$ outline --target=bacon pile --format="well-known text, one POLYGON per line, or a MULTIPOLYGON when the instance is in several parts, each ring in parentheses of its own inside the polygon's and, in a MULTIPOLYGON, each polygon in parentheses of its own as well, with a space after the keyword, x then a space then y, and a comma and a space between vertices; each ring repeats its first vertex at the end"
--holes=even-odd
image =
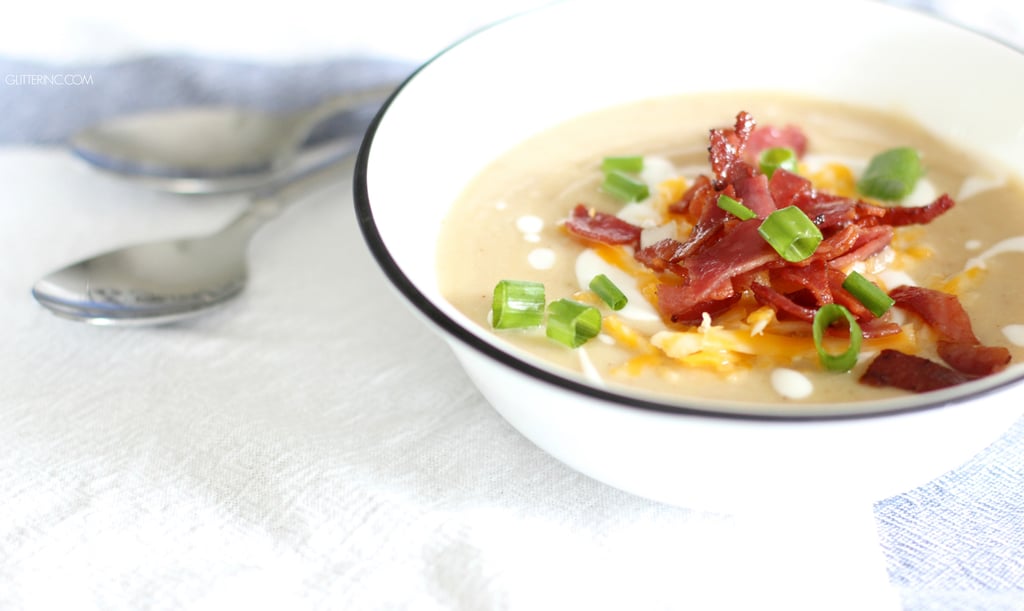
MULTIPOLYGON (((577 205, 564 227, 581 240, 633 247, 635 259, 658 274, 657 306, 666 321, 688 325, 699 325, 705 312, 713 317, 729 308, 748 292, 762 305, 772 306, 780 320, 796 320, 811 323, 818 308, 831 302, 843 305, 856 317, 866 338, 886 336, 901 331, 889 313, 878 319, 841 286, 846 276, 843 270, 884 250, 892 242, 894 227, 928 223, 955 205, 946 194, 922 207, 888 207, 819 191, 805 178, 780 168, 769 178, 759 170, 757 160, 763 149, 786 145, 802 157, 806 148, 806 136, 796 127, 757 127, 749 113, 740 112, 733 127, 710 131, 709 158, 713 176, 702 175, 668 211, 685 219, 694 228, 685 240, 670 238, 640 248, 641 229, 615 216, 577 205), (758 226, 772 211, 795 205, 819 227, 824 239, 811 257, 796 263, 786 261, 758 234, 758 226), (716 204, 721 194, 733 197, 758 216, 745 222, 726 213, 716 204)), ((1010 354, 1005 349, 980 346, 961 307, 955 296, 902 286, 891 293, 898 305, 919 315, 940 334, 939 354, 955 369, 949 376, 944 366, 921 359, 927 366, 889 355, 872 365, 863 382, 878 385, 893 385, 912 390, 930 389, 994 372, 1005 366, 1010 354), (942 306, 926 305, 942 299, 942 306)))

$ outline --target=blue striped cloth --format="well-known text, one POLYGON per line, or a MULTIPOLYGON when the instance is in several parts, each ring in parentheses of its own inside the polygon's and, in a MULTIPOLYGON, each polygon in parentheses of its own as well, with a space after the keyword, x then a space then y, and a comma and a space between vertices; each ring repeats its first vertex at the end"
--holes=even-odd
MULTIPOLYGON (((76 131, 103 119, 124 114, 188 105, 235 105, 269 111, 295 110, 310 106, 334 94, 381 85, 404 78, 414 68, 407 63, 371 58, 350 57, 293 64, 268 65, 228 59, 213 59, 184 55, 143 57, 108 64, 55 65, 42 62, 0 58, 0 144, 60 144, 76 131)), ((331 126, 327 122, 316 137, 325 137, 331 126)))
POLYGON ((881 540, 886 553, 890 578, 903 592, 907 609, 935 609, 1024 610, 1024 423, 1023 419, 990 447, 961 467, 930 483, 901 495, 876 503, 875 510, 881 540))

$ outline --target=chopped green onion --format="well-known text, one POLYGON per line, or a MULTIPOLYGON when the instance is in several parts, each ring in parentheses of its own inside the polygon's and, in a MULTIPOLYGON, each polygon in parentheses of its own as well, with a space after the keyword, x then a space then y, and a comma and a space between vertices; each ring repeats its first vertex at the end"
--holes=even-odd
POLYGON ((601 169, 605 172, 617 171, 626 172, 630 172, 634 173, 642 171, 644 166, 644 160, 643 156, 613 156, 611 157, 605 157, 602 161, 601 169))
POLYGON ((759 162, 760 171, 770 179, 776 169, 784 169, 790 172, 796 173, 798 169, 798 160, 796 152, 792 149, 787 147, 774 147, 763 150, 760 155, 759 162))
POLYGON ((912 192, 918 180, 924 173, 918 151, 910 147, 901 147, 885 151, 873 157, 857 184, 858 191, 867 196, 889 201, 899 201, 912 192))
POLYGON ((772 212, 762 223, 758 229, 759 233, 778 253, 784 259, 793 263, 805 260, 814 253, 823 238, 820 230, 797 206, 790 206, 772 212))
POLYGON ((547 337, 573 348, 578 347, 587 341, 598 335, 601 329, 601 314, 595 307, 583 304, 563 298, 548 305, 548 318, 546 330, 547 337))
POLYGON ((720 195, 717 201, 718 207, 732 214, 742 220, 747 220, 758 216, 751 210, 738 201, 726 195, 720 195))
POLYGON ((497 329, 521 328, 537 326, 543 323, 545 300, 545 289, 543 283, 528 281, 502 280, 495 286, 492 302, 492 326, 497 329))
POLYGON ((814 343, 821 363, 827 370, 842 372, 849 371, 856 364, 862 341, 862 332, 854 316, 843 306, 834 303, 824 305, 816 312, 813 323, 812 332, 814 343), (846 351, 840 354, 834 355, 826 351, 823 344, 823 339, 826 329, 841 318, 845 318, 849 327, 849 345, 846 351))
POLYGON ((877 317, 883 316, 896 302, 878 286, 854 270, 847 277, 841 286, 849 292, 870 311, 877 317))
POLYGON ((613 170, 606 173, 602 188, 606 192, 625 202, 639 201, 647 198, 649 194, 649 188, 645 183, 625 173, 618 170, 613 170))
POLYGON ((628 299, 616 285, 604 274, 599 274, 590 281, 589 288, 596 294, 613 310, 617 311, 622 309, 627 304, 628 299))

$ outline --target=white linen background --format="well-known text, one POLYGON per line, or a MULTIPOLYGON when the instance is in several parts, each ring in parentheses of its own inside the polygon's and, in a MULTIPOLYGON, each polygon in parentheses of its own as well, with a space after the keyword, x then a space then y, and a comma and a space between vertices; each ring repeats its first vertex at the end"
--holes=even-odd
MULTIPOLYGON (((481 400, 442 343, 406 311, 377 272, 356 230, 347 181, 301 202, 258 235, 251 251, 252 283, 238 303, 189 324, 153 329, 97 329, 53 318, 30 299, 27 288, 42 274, 77 257, 130 241, 202 233, 217 227, 245 205, 240 196, 195 200, 152 193, 94 174, 58 147, 0 147, 0 242, 5 259, 0 284, 6 327, 0 369, 0 609, 418 608, 677 608, 703 594, 708 608, 738 588, 756 589, 786 567, 756 566, 731 554, 742 547, 742 532, 731 518, 669 507, 616 491, 571 471, 526 442, 481 400)), ((188 53, 279 63, 347 53, 379 54, 420 62, 483 23, 542 2, 445 0, 426 3, 379 1, 360 3, 291 2, 286 5, 183 2, 157 9, 140 3, 62 3, 15 9, 0 40, 0 54, 61 64, 112 61, 148 53, 188 53)), ((1022 481, 1024 422, 970 465, 911 494, 878 503, 876 519, 890 574, 907 608, 1013 609, 1024 605, 1021 561, 1011 545, 1021 541, 1023 493, 1003 486, 1022 481)), ((999 2, 941 3, 972 26, 1024 44, 1023 9, 999 2)), ((827 606, 841 608, 843 594, 827 606)))

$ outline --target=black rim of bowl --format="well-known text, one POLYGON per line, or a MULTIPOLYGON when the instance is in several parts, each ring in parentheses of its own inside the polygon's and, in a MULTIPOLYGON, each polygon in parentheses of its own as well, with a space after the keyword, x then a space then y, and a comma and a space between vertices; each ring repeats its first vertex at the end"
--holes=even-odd
MULTIPOLYGON (((1024 373, 975 391, 947 398, 922 399, 919 403, 876 410, 848 411, 833 413, 816 412, 810 414, 745 411, 725 411, 693 404, 660 402, 596 387, 561 376, 523 361, 478 337, 449 317, 428 299, 403 272, 389 251, 376 225, 368 190, 367 174, 370 154, 377 130, 394 100, 417 75, 440 58, 466 41, 517 16, 512 16, 476 30, 441 51, 414 71, 386 100, 368 128, 357 155, 353 178, 353 196, 358 225, 371 254, 396 289, 416 308, 443 331, 483 355, 532 378, 559 388, 623 407, 694 417, 759 421, 814 422, 876 418, 899 415, 957 405, 987 396, 1024 381, 1024 373)), ((975 30, 977 35, 1000 43, 1017 52, 1022 51, 975 30)), ((947 21, 933 14, 912 11, 925 17, 947 21)), ((952 26, 965 31, 971 31, 957 23, 952 26)), ((904 7, 887 5, 898 11, 904 7)))

